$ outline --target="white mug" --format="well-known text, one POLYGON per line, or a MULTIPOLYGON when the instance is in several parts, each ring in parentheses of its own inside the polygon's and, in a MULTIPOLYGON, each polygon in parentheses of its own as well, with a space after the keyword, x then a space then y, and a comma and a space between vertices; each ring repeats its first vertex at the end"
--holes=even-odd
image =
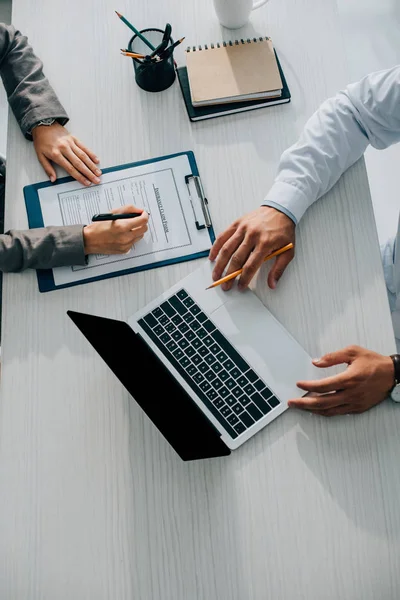
POLYGON ((245 25, 248 21, 251 11, 265 4, 269 0, 256 0, 254 3, 253 0, 214 0, 214 7, 221 25, 230 29, 237 29, 245 25))

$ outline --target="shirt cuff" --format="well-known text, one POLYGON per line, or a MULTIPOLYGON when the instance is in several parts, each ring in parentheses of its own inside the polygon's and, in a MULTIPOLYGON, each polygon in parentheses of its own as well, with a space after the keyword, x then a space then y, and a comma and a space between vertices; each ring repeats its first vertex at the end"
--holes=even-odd
POLYGON ((23 118, 20 122, 20 127, 25 138, 32 142, 32 131, 37 124, 42 120, 52 118, 56 120, 59 124, 63 126, 67 123, 69 119, 67 115, 61 107, 57 110, 52 110, 47 107, 37 107, 30 110, 23 118))
POLYGON ((273 185, 266 197, 263 205, 270 206, 279 210, 285 214, 293 220, 296 225, 298 223, 311 203, 305 194, 298 188, 295 185, 279 181, 276 181, 273 185))

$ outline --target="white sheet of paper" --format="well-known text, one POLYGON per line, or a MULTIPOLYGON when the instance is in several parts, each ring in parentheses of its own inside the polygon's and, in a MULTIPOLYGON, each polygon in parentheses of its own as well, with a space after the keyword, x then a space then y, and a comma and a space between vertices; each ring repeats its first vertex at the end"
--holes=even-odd
POLYGON ((210 249, 211 245, 208 229, 198 230, 195 223, 196 219, 200 220, 201 208, 195 195, 190 196, 184 177, 192 172, 187 155, 182 155, 170 159, 112 172, 102 175, 100 184, 88 188, 75 181, 44 188, 38 191, 44 225, 58 225, 89 224, 94 214, 107 212, 124 205, 132 204, 150 213, 148 231, 140 242, 135 245, 129 253, 122 255, 91 255, 87 266, 62 267, 53 269, 55 286, 71 283, 128 269, 188 255, 210 249))

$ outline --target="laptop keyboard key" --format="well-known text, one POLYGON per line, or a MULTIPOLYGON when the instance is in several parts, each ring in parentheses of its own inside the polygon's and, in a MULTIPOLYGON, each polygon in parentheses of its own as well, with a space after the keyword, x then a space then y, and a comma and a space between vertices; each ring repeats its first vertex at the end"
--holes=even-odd
POLYGON ((219 395, 223 398, 225 399, 229 394, 229 390, 224 386, 219 390, 219 395))
POLYGON ((170 352, 172 352, 178 348, 177 344, 176 344, 172 339, 166 346, 170 352))
POLYGON ((219 390, 223 385, 221 381, 218 379, 217 379, 213 382, 213 386, 215 390, 219 390))
POLYGON ((203 340, 207 335, 207 333, 205 329, 201 327, 197 332, 198 337, 203 340))
POLYGON ((216 375, 213 371, 209 369, 205 374, 205 378, 209 381, 212 382, 215 378, 216 380, 216 375))
POLYGON ((230 395, 225 398, 225 402, 230 406, 232 406, 236 404, 237 400, 234 396, 230 395))
POLYGON ((228 357, 225 352, 222 351, 218 353, 216 357, 221 363, 228 359, 228 357))
POLYGON ((274 396, 273 396, 268 399, 268 404, 273 408, 274 408, 280 404, 279 400, 274 396))
POLYGON ((264 382, 260 379, 258 379, 254 384, 254 386, 259 393, 265 386, 264 382))
POLYGON ((192 307, 194 305, 194 301, 189 297, 188 297, 183 300, 183 304, 188 308, 192 307))
POLYGON ((226 362, 225 360, 224 366, 226 370, 231 371, 232 368, 233 370, 234 364, 229 358, 226 362))
POLYGON ((246 377, 253 383, 256 382, 259 378, 256 373, 252 370, 251 369, 246 373, 246 377))
POLYGON ((176 311, 171 304, 167 301, 166 301, 161 304, 161 308, 170 318, 174 316, 176 313, 176 311))
POLYGON ((204 357, 208 354, 208 350, 205 346, 201 346, 198 350, 198 353, 203 357, 204 357))
POLYGON ((236 386, 236 382, 231 378, 229 378, 225 383, 226 386, 231 390, 236 386))
POLYGON ((166 315, 162 315, 159 320, 160 324, 164 326, 169 322, 169 320, 167 316, 166 315))
POLYGON ((207 364, 204 362, 203 362, 198 365, 198 370, 202 373, 203 373, 207 372, 209 368, 207 364))
POLYGON ((191 305, 190 311, 194 316, 198 315, 201 311, 201 310, 195 303, 192 307, 191 305))
POLYGON ((176 293, 179 299, 183 300, 188 297, 188 296, 187 292, 183 289, 176 293))
POLYGON ((239 421, 238 417, 233 413, 232 413, 227 417, 227 421, 233 426, 236 425, 239 421))
POLYGON ((198 331, 201 327, 200 323, 196 322, 198 321, 193 321, 195 322, 190 323, 190 326, 193 331, 198 331))
POLYGON ((209 355, 205 356, 205 361, 210 365, 211 365, 216 362, 216 358, 211 354, 207 354, 209 355))
POLYGON ((254 403, 264 415, 268 413, 271 409, 267 402, 263 399, 261 395, 257 393, 256 393, 251 396, 252 403, 253 401, 254 403))
POLYGON ((192 363, 196 365, 198 365, 201 361, 202 363, 202 361, 201 357, 197 354, 192 357, 192 363))
POLYGON ((174 323, 169 323, 166 327, 166 331, 170 334, 172 334, 176 329, 174 325, 172 324, 174 323))
POLYGON ((197 320, 201 323, 205 323, 203 322, 207 321, 207 316, 201 310, 197 315, 197 320))
POLYGON ((244 409, 242 405, 238 403, 236 403, 232 408, 233 411, 237 414, 239 414, 244 411, 244 409))
POLYGON ((246 427, 249 427, 254 424, 255 421, 253 419, 247 411, 245 411, 240 414, 240 418, 243 423, 244 423, 246 427))
POLYGON ((154 332, 159 338, 164 331, 164 328, 160 325, 157 325, 154 330, 154 332))
POLYGON ((185 356, 179 361, 183 368, 186 368, 189 364, 190 366, 190 360, 186 357, 185 356))
MULTIPOLYGON (((230 372, 231 377, 235 378, 236 379, 241 376, 241 372, 235 366, 230 372)), ((225 362, 225 368, 227 368, 225 362)))
POLYGON ((219 409, 221 409, 224 405, 224 401, 220 398, 219 397, 213 401, 214 406, 219 409))
POLYGON ((203 323, 203 327, 210 333, 212 333, 215 329, 215 325, 209 320, 208 320, 203 323))
POLYGON ((172 339, 177 342, 184 337, 183 336, 183 335, 177 330, 172 333, 172 339))
POLYGON ((227 371, 223 370, 219 373, 219 375, 220 379, 225 382, 229 377, 229 373, 227 371))
POLYGON ((251 401, 250 397, 245 395, 243 395, 237 399, 242 405, 242 406, 246 407, 251 401))
POLYGON ((150 328, 154 329, 157 325, 158 324, 157 320, 154 316, 154 315, 150 313, 144 317, 144 321, 147 323, 150 328))
POLYGON ((192 342, 192 346, 197 349, 198 348, 202 346, 202 344, 200 340, 196 338, 192 342))
POLYGON ((215 356, 220 350, 220 349, 218 345, 217 344, 213 344, 210 348, 210 352, 212 352, 215 356))
POLYGON ((242 434, 246 429, 243 423, 239 422, 234 426, 234 430, 238 433, 238 435, 242 434))
POLYGON ((185 349, 189 346, 189 342, 185 339, 183 337, 178 343, 179 347, 184 350, 185 349))
POLYGON ((173 321, 174 325, 179 326, 183 321, 182 317, 178 314, 176 314, 172 319, 172 323, 173 321))
POLYGON ((244 387, 248 382, 248 381, 245 376, 240 376, 237 380, 238 385, 239 385, 244 388, 244 387))
POLYGON ((188 324, 189 324, 195 320, 192 314, 188 312, 183 316, 183 320, 188 324))
POLYGON ((165 344, 167 344, 171 339, 170 335, 169 334, 165 332, 160 336, 160 340, 165 344))
POLYGON ((211 367, 214 371, 215 373, 219 373, 223 368, 221 364, 217 362, 215 362, 211 367))
POLYGON ((196 367, 192 365, 189 367, 188 367, 187 371, 190 376, 193 377, 193 376, 197 371, 196 367))
POLYGON ((203 343, 208 347, 210 347, 213 343, 213 341, 211 337, 210 336, 206 336, 208 337, 204 338, 203 343))
POLYGON ((190 341, 192 341, 196 336, 194 332, 192 331, 188 331, 186 335, 186 339, 190 341))
MULTIPOLYGON (((184 353, 179 347, 177 350, 173 352, 173 356, 178 360, 180 360, 183 356, 184 358, 184 353)), ((188 362, 190 362, 189 360, 188 362)))
POLYGON ((185 351, 186 355, 190 358, 195 354, 195 349, 193 347, 189 346, 185 351))
POLYGON ((200 387, 204 393, 211 389, 211 384, 207 381, 203 380, 205 381, 201 382, 200 387))
POLYGON ((194 381, 199 384, 204 380, 204 378, 202 374, 198 372, 193 377, 194 381))
POLYGON ((246 408, 247 410, 254 419, 256 421, 257 421, 262 418, 263 415, 262 414, 256 406, 252 403, 250 403, 246 408))
POLYGON ((189 327, 186 323, 182 323, 179 327, 180 332, 184 334, 189 331, 189 327))
MULTIPOLYGON (((218 396, 216 391, 214 389, 210 389, 206 394, 206 395, 211 401, 215 400, 218 396)), ((222 399, 220 399, 222 403, 223 403, 222 399)))
POLYGON ((237 398, 238 398, 242 395, 242 391, 240 387, 238 386, 237 386, 232 390, 232 394, 237 398))
POLYGON ((187 311, 186 307, 185 307, 179 299, 175 296, 171 297, 169 301, 177 313, 177 314, 172 317, 172 320, 176 318, 176 320, 179 315, 184 315, 187 311))
POLYGON ((160 307, 157 307, 157 308, 153 310, 151 314, 157 319, 161 317, 163 313, 163 312, 160 307))
POLYGON ((221 414, 225 417, 227 417, 231 414, 231 410, 228 405, 223 405, 220 410, 221 414))
POLYGON ((255 393, 255 389, 254 388, 251 384, 247 384, 243 389, 244 393, 249 396, 254 393, 255 393))

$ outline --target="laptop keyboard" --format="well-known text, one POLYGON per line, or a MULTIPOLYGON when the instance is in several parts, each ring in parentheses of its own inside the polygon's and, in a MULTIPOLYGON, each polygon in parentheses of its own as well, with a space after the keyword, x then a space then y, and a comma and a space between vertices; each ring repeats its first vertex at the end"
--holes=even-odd
POLYGON ((140 326, 222 425, 233 439, 239 436, 280 403, 267 386, 183 288, 154 309, 137 322, 140 326))

